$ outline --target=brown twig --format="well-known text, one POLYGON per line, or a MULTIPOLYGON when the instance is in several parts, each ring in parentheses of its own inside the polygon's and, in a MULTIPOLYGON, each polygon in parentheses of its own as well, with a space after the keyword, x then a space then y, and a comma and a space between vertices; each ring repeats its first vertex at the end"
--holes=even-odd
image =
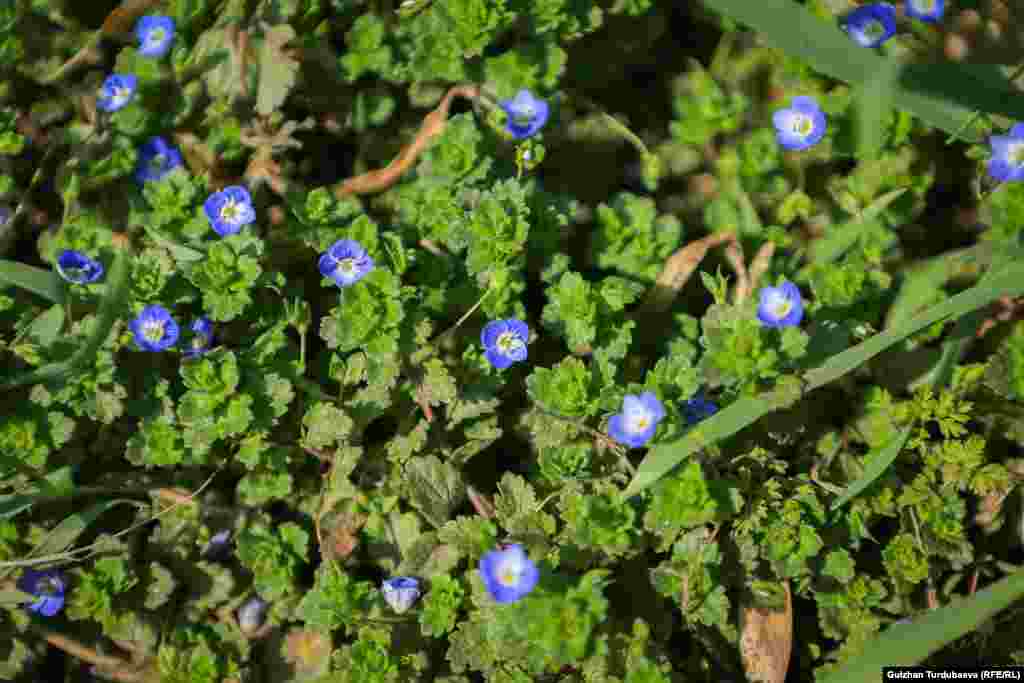
POLYGON ((103 675, 114 680, 126 683, 138 683, 144 680, 144 672, 135 668, 128 662, 120 658, 101 654, 77 641, 43 627, 37 626, 35 628, 49 644, 78 659, 88 662, 101 670, 103 675))
POLYGON ((382 191, 393 185, 412 165, 432 140, 444 132, 452 100, 456 97, 462 97, 473 100, 481 96, 479 86, 465 84, 452 87, 434 110, 427 114, 415 138, 384 168, 371 171, 342 181, 334 189, 334 194, 339 198, 351 195, 365 194, 382 191))
POLYGON ((1008 296, 1003 296, 991 306, 992 314, 981 323, 977 331, 976 338, 981 339, 993 328, 1001 322, 1007 322, 1020 316, 1022 311, 1024 311, 1024 298, 1020 299, 1013 299, 1008 296))

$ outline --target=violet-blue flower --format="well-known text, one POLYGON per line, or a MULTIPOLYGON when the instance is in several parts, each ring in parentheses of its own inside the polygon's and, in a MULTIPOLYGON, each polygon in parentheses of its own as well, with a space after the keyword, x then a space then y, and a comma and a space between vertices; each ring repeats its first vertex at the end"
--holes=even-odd
POLYGON ((1018 182, 1024 180, 1024 123, 1016 123, 1006 136, 990 136, 992 156, 988 163, 989 174, 995 179, 1002 182, 1018 182))
POLYGON ((529 328, 525 323, 517 319, 505 319, 492 321, 486 324, 481 332, 481 342, 485 350, 485 356, 492 366, 498 369, 504 369, 516 362, 525 360, 528 356, 527 343, 529 339, 529 328))
POLYGON ((765 287, 761 289, 759 304, 757 311, 758 318, 764 326, 776 328, 799 325, 803 316, 803 303, 799 288, 791 282, 785 281, 778 287, 765 287))
POLYGON ((527 89, 521 89, 514 98, 502 101, 500 105, 507 115, 506 130, 515 139, 525 139, 537 133, 545 124, 549 115, 549 105, 544 100, 537 98, 527 89))
POLYGON ((138 154, 138 160, 134 176, 139 185, 149 181, 158 181, 174 169, 183 166, 183 161, 180 152, 161 137, 153 137, 139 147, 138 154))
POLYGON ((855 42, 864 47, 874 48, 879 46, 895 34, 896 28, 896 9, 889 3, 881 2, 863 5, 855 9, 846 16, 843 22, 843 27, 855 42))
POLYGON ((56 264, 57 273, 66 281, 76 284, 88 284, 96 281, 104 274, 104 267, 100 262, 91 258, 80 252, 73 250, 64 250, 59 255, 56 264))
POLYGON ((132 98, 136 90, 137 84, 137 77, 132 74, 111 74, 102 84, 96 105, 105 112, 114 112, 126 106, 132 98))
POLYGON ((160 305, 151 305, 144 308, 141 312, 129 325, 136 343, 142 351, 157 352, 162 351, 174 345, 179 337, 180 331, 178 323, 173 319, 167 309, 160 305))
POLYGON ((719 409, 717 405, 711 401, 707 400, 703 395, 698 395, 688 400, 684 404, 684 411, 688 423, 692 425, 697 423, 717 413, 719 409))
POLYGON ((204 203, 204 211, 211 226, 218 235, 225 236, 236 234, 246 225, 254 223, 256 216, 251 197, 247 189, 241 186, 229 186, 220 191, 211 194, 204 203))
POLYGON ((485 587, 492 598, 499 603, 509 603, 517 601, 531 592, 539 581, 539 571, 536 565, 530 560, 522 546, 518 544, 510 544, 484 554, 479 563, 479 571, 485 587))
POLYGON ((212 346, 213 340, 213 326, 211 320, 206 317, 200 317, 192 322, 190 329, 192 336, 188 345, 182 353, 189 358, 195 358, 209 351, 212 346))
POLYGON ((383 596, 388 605, 398 614, 406 612, 416 601, 420 595, 419 581, 412 577, 394 577, 383 582, 382 589, 383 596))
POLYGON ((941 20, 944 12, 945 0, 907 0, 905 4, 905 10, 908 17, 916 18, 923 21, 934 23, 941 20))
POLYGON ((138 20, 135 27, 135 35, 139 42, 138 53, 144 56, 158 58, 163 57, 169 50, 175 34, 175 24, 173 19, 164 15, 145 15, 138 20))
POLYGON ((244 603, 237 611, 237 618, 239 626, 243 632, 251 633, 262 627, 265 615, 270 605, 268 602, 259 597, 253 597, 244 603))
POLYGON ((26 606, 28 610, 45 617, 51 617, 57 614, 64 606, 66 585, 63 576, 55 570, 46 570, 40 571, 28 569, 21 576, 16 583, 17 589, 35 597, 34 601, 26 606))
POLYGON ((825 114, 811 97, 797 96, 792 99, 790 107, 781 109, 775 112, 772 117, 778 143, 787 150, 798 151, 807 149, 818 143, 823 137, 827 129, 827 123, 825 114))
POLYGON ((622 412, 611 416, 608 427, 608 433, 614 440, 633 448, 643 447, 653 436, 659 423, 665 417, 665 410, 661 403, 653 392, 648 391, 637 395, 628 395, 624 396, 622 412))
POLYGON ((375 266, 374 261, 357 241, 349 239, 344 239, 336 242, 321 256, 318 262, 318 267, 322 275, 333 280, 340 287, 347 287, 353 285, 367 275, 375 266))

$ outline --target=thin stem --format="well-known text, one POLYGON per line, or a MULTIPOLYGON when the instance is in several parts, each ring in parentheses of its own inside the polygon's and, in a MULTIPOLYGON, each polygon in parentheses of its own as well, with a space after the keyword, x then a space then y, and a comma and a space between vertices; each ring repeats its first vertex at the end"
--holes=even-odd
POLYGON ((79 659, 87 662, 102 670, 104 676, 126 683, 135 683, 143 680, 143 672, 133 670, 130 663, 119 658, 100 654, 95 649, 90 648, 75 640, 41 626, 33 625, 33 629, 39 633, 49 644, 79 659))
POLYGON ((452 333, 460 327, 482 304, 493 288, 489 283, 488 287, 483 294, 478 300, 453 326, 446 330, 435 338, 434 343, 438 342, 446 336, 452 333))

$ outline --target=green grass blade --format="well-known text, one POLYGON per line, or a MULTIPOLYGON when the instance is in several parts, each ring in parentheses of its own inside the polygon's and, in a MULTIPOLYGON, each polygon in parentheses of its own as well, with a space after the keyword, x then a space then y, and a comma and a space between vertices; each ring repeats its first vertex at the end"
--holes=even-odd
MULTIPOLYGON (((891 84, 890 99, 893 106, 911 113, 930 125, 952 134, 963 129, 962 138, 972 142, 981 141, 970 129, 974 110, 1005 116, 1011 119, 1024 120, 1024 100, 997 66, 953 63, 904 64, 891 84)), ((889 59, 856 44, 835 24, 823 20, 792 0, 704 0, 707 6, 759 32, 767 43, 805 61, 820 72, 858 87, 888 68, 889 59)))
POLYGON ((876 219, 879 214, 906 192, 908 188, 899 188, 888 192, 878 197, 867 207, 863 209, 858 217, 841 225, 831 228, 825 236, 816 240, 811 244, 809 252, 809 260, 817 264, 822 264, 836 261, 858 241, 868 228, 876 224, 876 219))
MULTIPOLYGON (((805 392, 819 388, 850 372, 886 349, 929 325, 947 318, 957 318, 989 304, 1003 296, 1017 297, 1024 294, 1024 263, 1015 263, 1001 269, 975 286, 905 321, 893 328, 878 334, 847 350, 833 356, 822 365, 803 375, 805 392)), ((694 452, 736 433, 779 407, 779 401, 771 392, 762 396, 741 398, 708 419, 679 439, 654 447, 639 465, 636 473, 622 495, 629 497, 650 486, 694 452)))
POLYGON ((59 381, 70 375, 78 368, 92 360, 100 347, 107 338, 117 319, 122 303, 126 300, 130 284, 130 255, 126 249, 119 249, 116 253, 107 277, 106 291, 100 304, 94 330, 90 338, 68 360, 47 365, 17 377, 6 380, 0 386, 10 387, 42 382, 59 381))
POLYGON ((55 304, 62 304, 65 299, 65 290, 62 281, 57 273, 51 270, 46 270, 18 262, 6 260, 0 260, 0 284, 6 283, 24 289, 44 298, 55 304))
POLYGON ((140 502, 127 499, 114 499, 92 505, 82 512, 70 515, 64 519, 55 527, 33 548, 28 557, 52 555, 65 552, 89 526, 110 509, 122 504, 144 507, 140 502))
POLYGON ((825 677, 821 683, 861 683, 879 680, 882 667, 903 666, 918 664, 950 642, 973 631, 1024 595, 1024 570, 1010 575, 967 599, 959 599, 941 608, 930 611, 908 623, 892 625, 865 645, 862 654, 848 661, 843 669, 825 677))
POLYGON ((0 520, 8 519, 31 507, 40 498, 66 495, 71 496, 75 489, 70 466, 65 466, 51 472, 38 482, 37 490, 32 492, 16 494, 0 495, 0 520))

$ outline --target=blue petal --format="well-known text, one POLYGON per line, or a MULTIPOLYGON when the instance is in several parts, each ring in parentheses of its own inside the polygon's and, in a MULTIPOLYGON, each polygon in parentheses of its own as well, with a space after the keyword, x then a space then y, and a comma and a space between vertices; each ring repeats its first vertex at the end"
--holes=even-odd
POLYGON ((496 320, 490 322, 485 325, 481 332, 481 343, 485 349, 491 349, 495 347, 500 336, 510 330, 509 320, 496 320))
POLYGON ((658 399, 655 393, 648 391, 640 394, 639 398, 645 409, 650 416, 652 421, 656 424, 665 417, 665 411, 663 405, 658 399))
POLYGON ((502 353, 495 348, 488 348, 485 352, 485 357, 491 364, 495 368, 500 370, 505 369, 512 365, 514 362, 512 358, 502 353))

